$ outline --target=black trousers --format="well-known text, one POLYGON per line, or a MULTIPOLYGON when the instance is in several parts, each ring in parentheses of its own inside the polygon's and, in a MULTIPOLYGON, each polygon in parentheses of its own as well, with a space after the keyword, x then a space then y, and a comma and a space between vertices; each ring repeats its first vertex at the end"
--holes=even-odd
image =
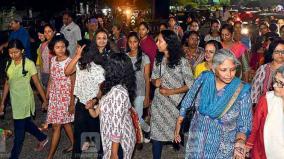
MULTIPOLYGON (((96 132, 100 133, 100 124, 99 117, 95 118, 91 117, 88 110, 86 109, 84 104, 80 103, 80 101, 79 100, 76 104, 75 109, 74 129, 74 143, 72 155, 72 159, 79 159, 81 155, 82 151, 81 149, 81 145, 84 141, 83 142, 81 141, 82 137, 82 133, 87 132, 96 132)), ((99 157, 98 157, 99 159, 103 152, 102 148, 102 144, 100 144, 100 148, 98 153, 99 157)))

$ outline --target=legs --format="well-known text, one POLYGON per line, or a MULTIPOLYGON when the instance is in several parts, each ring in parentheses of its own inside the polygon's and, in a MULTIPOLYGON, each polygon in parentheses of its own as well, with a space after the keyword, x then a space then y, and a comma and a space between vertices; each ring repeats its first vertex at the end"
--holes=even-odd
POLYGON ((141 126, 142 130, 146 132, 150 132, 150 126, 144 121, 142 117, 143 113, 143 104, 145 97, 146 96, 137 96, 134 101, 135 110, 137 111, 139 118, 139 119, 141 126))
POLYGON ((48 156, 48 159, 53 159, 53 157, 56 151, 59 141, 61 134, 61 125, 59 124, 53 124, 52 127, 53 131, 52 135, 51 144, 48 156))
POLYGON ((40 142, 45 140, 46 138, 47 140, 47 136, 41 132, 38 128, 31 120, 31 118, 27 118, 29 119, 26 119, 26 125, 25 130, 31 134, 32 135, 36 137, 39 142, 40 140, 40 142))
POLYGON ((18 120, 14 120, 14 132, 15 134, 14 143, 11 153, 10 159, 18 159, 21 151, 22 149, 23 144, 25 136, 25 119, 20 119, 18 120))
POLYGON ((71 146, 69 147, 67 147, 66 152, 70 152, 73 148, 74 142, 74 137, 72 128, 71 123, 66 123, 68 124, 64 124, 63 126, 66 133, 71 143, 71 146))
POLYGON ((78 101, 76 104, 75 109, 74 129, 74 141, 72 155, 72 159, 79 159, 81 155, 82 151, 81 150, 81 133, 85 131, 86 124, 85 120, 86 116, 84 105, 78 101))
POLYGON ((161 142, 162 141, 152 140, 152 149, 153 159, 161 159, 162 150, 163 146, 163 143, 161 142))

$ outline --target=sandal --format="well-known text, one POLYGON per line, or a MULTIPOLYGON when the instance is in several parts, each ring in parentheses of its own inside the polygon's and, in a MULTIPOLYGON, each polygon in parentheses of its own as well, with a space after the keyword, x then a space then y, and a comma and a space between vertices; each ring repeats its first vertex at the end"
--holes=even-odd
POLYGON ((48 131, 48 124, 44 123, 45 124, 41 124, 41 127, 38 127, 38 128, 41 132, 45 132, 48 131))
POLYGON ((72 152, 73 148, 73 146, 66 148, 62 150, 62 153, 65 154, 72 152))

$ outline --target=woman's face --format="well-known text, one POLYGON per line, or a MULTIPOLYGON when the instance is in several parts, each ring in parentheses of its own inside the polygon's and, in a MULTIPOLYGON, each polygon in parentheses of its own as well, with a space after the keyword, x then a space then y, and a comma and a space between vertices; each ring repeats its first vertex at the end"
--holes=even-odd
POLYGON ((139 43, 138 39, 134 36, 131 36, 128 40, 128 44, 131 51, 136 51, 138 48, 139 43))
POLYGON ((96 41, 97 47, 102 48, 106 47, 108 39, 107 38, 107 34, 104 32, 99 32, 96 36, 96 41))
POLYGON ((275 95, 280 97, 284 97, 284 87, 283 89, 284 85, 284 79, 282 75, 280 74, 282 73, 276 73, 275 77, 274 78, 273 84, 274 90, 275 95))
POLYGON ((196 22, 192 22, 192 24, 190 26, 190 31, 198 31, 199 29, 199 24, 196 22))
POLYGON ((139 28, 139 34, 140 38, 142 38, 146 37, 149 31, 144 25, 140 25, 139 28))
POLYGON ((189 36, 188 41, 188 46, 191 48, 197 48, 199 44, 199 37, 195 34, 193 34, 189 36))
POLYGON ((221 37, 223 41, 227 42, 232 41, 232 34, 233 33, 229 32, 230 31, 226 29, 222 29, 221 32, 221 37))
POLYGON ((214 32, 219 32, 220 28, 220 24, 218 23, 213 23, 211 26, 211 31, 214 32))
POLYGON ((168 22, 169 26, 170 27, 174 27, 176 24, 176 22, 174 18, 170 18, 168 22))
POLYGON ((164 52, 167 51, 167 44, 162 35, 163 34, 159 34, 158 37, 156 44, 158 48, 158 49, 160 52, 164 52))
POLYGON ((234 64, 233 60, 227 59, 223 62, 223 63, 218 66, 214 70, 216 77, 216 81, 219 83, 224 84, 228 84, 232 81, 235 76, 236 72, 236 64, 234 64))
POLYGON ((22 52, 25 50, 21 50, 16 48, 10 48, 9 50, 8 48, 9 56, 10 56, 12 60, 17 61, 21 60, 23 55, 22 52))
POLYGON ((216 50, 215 46, 212 44, 207 44, 205 47, 205 60, 208 62, 212 62, 214 54, 215 54, 216 50))
POLYGON ((54 47, 54 51, 56 55, 56 56, 61 57, 62 57, 66 55, 66 47, 64 42, 60 41, 56 42, 58 43, 55 43, 54 47))
POLYGON ((55 32, 53 31, 55 30, 51 30, 53 29, 48 26, 47 25, 44 29, 44 36, 48 42, 49 41, 53 38, 55 32))
POLYGON ((284 45, 282 44, 278 44, 274 50, 272 57, 274 62, 280 63, 284 63, 284 45))

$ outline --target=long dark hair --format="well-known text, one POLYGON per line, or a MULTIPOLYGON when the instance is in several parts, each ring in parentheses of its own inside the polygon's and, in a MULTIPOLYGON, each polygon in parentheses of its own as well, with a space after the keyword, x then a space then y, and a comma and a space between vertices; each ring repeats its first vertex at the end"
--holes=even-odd
POLYGON ((78 42, 78 46, 79 44, 81 46, 86 45, 84 49, 82 51, 82 55, 80 59, 79 60, 79 64, 78 62, 79 68, 80 70, 89 69, 91 67, 90 63, 94 61, 95 55, 94 51, 93 53, 94 47, 94 45, 91 45, 91 41, 87 39, 83 39, 79 41, 78 42))
POLYGON ((127 89, 131 104, 133 105, 135 97, 136 97, 136 78, 135 73, 131 60, 126 54, 122 53, 116 53, 111 55, 107 64, 105 68, 105 81, 103 85, 102 91, 103 95, 107 94, 111 89, 113 87, 120 84, 121 85, 127 89))
POLYGON ((215 40, 210 40, 206 42, 204 47, 205 49, 206 45, 210 44, 214 45, 214 46, 216 50, 216 52, 221 49, 223 48, 221 43, 215 40))
POLYGON ((54 51, 54 47, 56 43, 61 42, 63 42, 65 44, 66 50, 65 55, 68 56, 70 55, 70 53, 68 49, 67 49, 69 45, 69 42, 67 41, 62 33, 56 33, 49 43, 48 46, 49 49, 51 54, 54 55, 56 55, 54 51))
POLYGON ((284 40, 282 40, 278 38, 276 40, 272 41, 270 45, 269 46, 268 50, 265 56, 265 63, 269 63, 273 61, 273 57, 272 59, 273 53, 276 47, 280 44, 284 45, 284 40))
POLYGON ((128 42, 131 37, 135 37, 137 39, 138 43, 138 48, 136 58, 137 60, 134 65, 135 65, 136 69, 135 71, 137 71, 141 70, 142 58, 143 55, 142 50, 139 44, 139 37, 137 32, 130 32, 127 38, 127 52, 131 51, 130 50, 130 48, 128 42))
MULTIPOLYGON (((180 64, 181 57, 183 56, 183 52, 181 48, 181 43, 176 33, 170 30, 164 30, 160 32, 160 33, 167 44, 167 48, 169 53, 168 63, 168 67, 174 69, 175 67, 176 66, 180 64)), ((156 58, 156 65, 158 66, 162 61, 164 54, 160 52, 158 52, 156 58)))
POLYGON ((98 29, 96 32, 95 36, 95 40, 94 44, 96 49, 95 48, 95 53, 98 53, 99 55, 99 49, 97 48, 96 39, 97 35, 100 33, 105 33, 107 36, 107 43, 104 50, 104 53, 110 51, 111 50, 110 43, 108 38, 109 38, 108 32, 106 30, 102 29, 98 29))
MULTIPOLYGON (((24 47, 21 41, 17 39, 12 39, 14 40, 10 40, 8 44, 8 50, 13 48, 20 49, 18 50, 24 51, 24 47)), ((24 52, 23 51, 22 57, 22 73, 24 77, 25 77, 28 72, 29 71, 25 70, 25 56, 24 52)), ((5 71, 6 78, 8 79, 8 77, 7 72, 12 62, 12 60, 13 59, 9 58, 5 71)))

